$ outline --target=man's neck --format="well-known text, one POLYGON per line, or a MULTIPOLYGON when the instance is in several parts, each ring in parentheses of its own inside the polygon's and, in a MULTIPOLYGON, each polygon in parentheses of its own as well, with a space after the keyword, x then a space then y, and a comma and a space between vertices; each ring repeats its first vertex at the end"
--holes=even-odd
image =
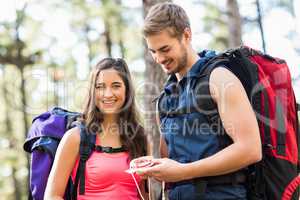
POLYGON ((177 78, 178 81, 180 81, 187 73, 198 60, 199 58, 199 56, 192 48, 188 54, 189 55, 187 60, 187 64, 182 70, 175 74, 177 78))

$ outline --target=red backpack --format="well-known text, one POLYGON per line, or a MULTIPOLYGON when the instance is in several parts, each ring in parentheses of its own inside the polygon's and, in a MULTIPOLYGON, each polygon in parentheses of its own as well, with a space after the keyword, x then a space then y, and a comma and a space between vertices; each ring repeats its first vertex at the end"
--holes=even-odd
POLYGON ((212 70, 219 66, 225 66, 239 78, 243 85, 254 110, 258 121, 261 137, 263 153, 263 160, 248 167, 247 184, 248 199, 255 200, 299 200, 299 190, 300 178, 298 177, 299 169, 299 145, 300 139, 299 124, 297 112, 297 105, 291 82, 291 76, 287 64, 284 60, 267 55, 248 47, 243 46, 239 48, 230 50, 220 54, 213 58, 204 66, 201 74, 205 75, 209 75, 212 70))

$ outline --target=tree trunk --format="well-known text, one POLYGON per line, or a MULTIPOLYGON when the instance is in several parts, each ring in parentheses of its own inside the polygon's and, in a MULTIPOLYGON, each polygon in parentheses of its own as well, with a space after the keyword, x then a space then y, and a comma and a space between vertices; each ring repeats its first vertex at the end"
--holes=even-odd
MULTIPOLYGON (((19 23, 16 27, 16 40, 17 56, 17 60, 16 65, 20 73, 21 81, 20 89, 21 97, 21 110, 23 118, 23 124, 24 138, 23 140, 24 142, 27 136, 27 133, 29 129, 29 124, 26 111, 27 104, 26 97, 25 84, 24 69, 26 65, 27 60, 24 56, 23 58, 22 52, 24 47, 19 37, 19 26, 20 24, 19 23)), ((30 159, 28 154, 26 154, 26 158, 27 163, 26 163, 28 171, 30 172, 30 159)), ((30 192, 29 176, 28 176, 27 179, 27 185, 28 195, 30 192)))
POLYGON ((88 32, 89 33, 91 29, 88 24, 85 24, 84 33, 85 31, 85 39, 88 49, 88 60, 89 68, 91 71, 93 67, 92 64, 93 55, 92 48, 92 43, 89 38, 88 36, 88 32))
MULTIPOLYGON (((146 43, 144 42, 145 49, 144 56, 146 66, 145 75, 145 100, 144 98, 146 119, 149 124, 147 122, 147 127, 146 131, 153 141, 153 152, 154 156, 159 156, 157 151, 158 149, 159 133, 158 128, 156 124, 156 120, 154 110, 155 112, 155 102, 152 101, 159 95, 164 83, 166 79, 166 76, 161 67, 161 66, 156 63, 155 62, 152 57, 148 50, 146 43)), ((158 0, 143 0, 144 17, 146 16, 151 6, 155 4, 164 1, 158 0)))
POLYGON ((29 130, 29 125, 27 117, 27 111, 26 113, 27 103, 25 87, 25 82, 24 71, 22 70, 20 70, 21 76, 21 85, 20 89, 21 93, 21 100, 22 104, 21 106, 23 107, 21 107, 23 115, 24 132, 25 133, 24 138, 26 138, 28 130, 29 130))
POLYGON ((104 20, 105 30, 104 34, 105 38, 105 42, 107 51, 107 55, 110 57, 112 57, 112 42, 110 30, 110 26, 109 22, 105 21, 104 20))
MULTIPOLYGON (((2 89, 1 87, 4 100, 4 110, 3 115, 4 113, 5 129, 5 133, 11 137, 10 140, 10 149, 15 149, 16 145, 14 145, 15 141, 15 139, 13 135, 12 124, 11 122, 9 112, 10 114, 9 103, 8 92, 6 88, 5 80, 3 80, 2 89)), ((16 173, 17 170, 14 163, 12 167, 12 172, 13 188, 15 189, 14 194, 15 199, 21 199, 21 189, 20 184, 17 178, 16 173)), ((4 72, 3 77, 5 77, 5 69, 4 72)))
POLYGON ((262 45, 264 53, 266 53, 266 46, 265 42, 264 31, 262 21, 261 9, 259 0, 256 0, 255 3, 256 3, 257 13, 257 21, 259 26, 260 34, 261 32, 262 45))
MULTIPOLYGON (((13 136, 12 131, 13 133, 12 129, 12 125, 9 114, 10 111, 9 106, 10 108, 9 103, 8 90, 7 90, 5 81, 3 78, 2 91, 4 102, 4 110, 3 114, 4 112, 4 116, 5 120, 4 118, 5 124, 6 126, 5 131, 9 136, 13 136)), ((4 72, 3 77, 5 77, 5 69, 4 72)))
MULTIPOLYGON (((159 144, 160 136, 158 127, 156 121, 155 108, 156 102, 152 101, 159 95, 164 83, 166 79, 166 76, 159 65, 155 63, 152 57, 147 49, 146 43, 144 42, 145 49, 144 56, 146 66, 145 73, 145 83, 144 100, 145 116, 146 132, 149 139, 151 149, 150 152, 154 157, 160 157, 159 152, 159 144)), ((143 0, 143 13, 145 18, 151 6, 155 4, 161 2, 165 2, 161 0, 143 0)), ((152 199, 158 199, 160 194, 160 184, 153 181, 151 191, 152 195, 152 199)))
MULTIPOLYGON (((123 32, 124 34, 124 27, 126 26, 122 17, 122 13, 120 11, 119 13, 115 13, 117 14, 116 19, 117 17, 117 29, 118 39, 118 43, 120 50, 121 56, 122 58, 126 58, 126 49, 124 45, 123 32)), ((120 0, 115 0, 116 5, 118 5, 122 6, 122 1, 120 0)))
POLYGON ((241 45, 242 41, 242 33, 241 16, 240 16, 238 4, 236 0, 227 0, 227 5, 228 19, 229 37, 229 41, 228 46, 229 44, 229 48, 233 48, 241 45))
MULTIPOLYGON (((25 86, 25 81, 24 72, 23 70, 24 66, 19 68, 20 69, 21 77, 21 84, 20 88, 21 96, 21 109, 23 117, 23 124, 24 136, 24 140, 22 141, 25 141, 25 139, 27 136, 27 135, 29 128, 29 123, 28 121, 26 109, 27 105, 26 95, 25 86)), ((30 172, 30 159, 28 154, 26 154, 27 166, 28 171, 30 172)), ((29 177, 31 176, 28 176, 27 179, 28 179, 27 184, 28 192, 30 192, 29 177)))
MULTIPOLYGON (((20 73, 21 81, 20 89, 21 97, 21 110, 23 118, 23 125, 24 137, 23 142, 26 139, 29 128, 29 124, 26 111, 27 104, 26 97, 25 84, 24 69, 26 65, 27 61, 27 58, 23 56, 23 52, 24 46, 22 41, 20 40, 19 35, 19 28, 20 24, 17 24, 16 27, 16 39, 15 37, 17 51, 17 55, 16 66, 18 69, 20 73)), ((26 163, 28 171, 30 172, 30 159, 28 154, 26 154, 26 158, 27 163, 26 163)), ((30 191, 29 178, 31 176, 28 176, 27 179, 27 185, 28 195, 30 191)), ((22 18, 21 21, 23 20, 22 18)))
MULTIPOLYGON (((30 63, 31 59, 32 58, 23 56, 24 43, 20 40, 19 33, 19 28, 21 24, 22 21, 24 20, 24 15, 21 15, 23 18, 20 18, 19 21, 17 20, 15 31, 16 31, 15 42, 15 47, 17 51, 16 60, 16 66, 20 73, 21 81, 20 89, 21 97, 21 111, 23 115, 23 122, 24 138, 25 141, 29 127, 29 123, 27 117, 26 109, 27 105, 26 97, 25 84, 24 70, 27 63, 30 63)), ((25 8, 24 6, 23 13, 25 13, 25 8)), ((28 167, 29 165, 29 158, 28 160, 28 167)))
POLYGON ((123 38, 120 36, 119 43, 120 50, 121 54, 121 57, 124 58, 126 57, 126 50, 124 46, 123 38))
POLYGON ((12 169, 12 175, 14 187, 15 192, 14 190, 14 192, 15 200, 20 200, 21 198, 21 188, 19 183, 16 177, 16 174, 17 170, 15 166, 13 166, 12 169))
POLYGON ((55 102, 53 102, 55 106, 60 106, 59 97, 58 93, 59 95, 59 81, 55 80, 53 81, 54 89, 53 95, 54 101, 55 102))

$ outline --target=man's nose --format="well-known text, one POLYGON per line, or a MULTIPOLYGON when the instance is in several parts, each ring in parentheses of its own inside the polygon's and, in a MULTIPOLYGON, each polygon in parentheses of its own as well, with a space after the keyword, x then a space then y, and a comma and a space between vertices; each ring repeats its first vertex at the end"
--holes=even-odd
POLYGON ((155 56, 155 61, 160 64, 164 64, 166 61, 166 57, 164 55, 157 53, 156 58, 155 56))

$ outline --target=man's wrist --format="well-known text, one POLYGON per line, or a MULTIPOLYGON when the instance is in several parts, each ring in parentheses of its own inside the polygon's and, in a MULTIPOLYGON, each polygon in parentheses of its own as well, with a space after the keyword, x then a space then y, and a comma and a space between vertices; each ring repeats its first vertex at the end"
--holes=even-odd
POLYGON ((181 166, 181 170, 180 170, 182 174, 182 180, 189 180, 194 178, 193 173, 193 164, 191 163, 182 163, 181 166))

